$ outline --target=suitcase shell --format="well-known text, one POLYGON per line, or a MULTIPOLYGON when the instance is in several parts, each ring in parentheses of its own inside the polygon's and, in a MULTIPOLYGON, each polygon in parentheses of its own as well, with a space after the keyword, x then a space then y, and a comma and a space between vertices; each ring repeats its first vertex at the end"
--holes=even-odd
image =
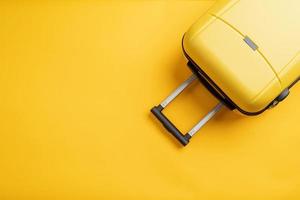
POLYGON ((239 1, 219 1, 185 33, 182 44, 184 52, 190 63, 189 65, 192 70, 208 88, 212 93, 227 105, 230 109, 237 109, 244 114, 253 115, 258 114, 270 107, 272 107, 282 100, 288 95, 290 87, 299 80, 300 72, 300 0, 266 0, 262 1, 254 0, 241 0, 239 1))

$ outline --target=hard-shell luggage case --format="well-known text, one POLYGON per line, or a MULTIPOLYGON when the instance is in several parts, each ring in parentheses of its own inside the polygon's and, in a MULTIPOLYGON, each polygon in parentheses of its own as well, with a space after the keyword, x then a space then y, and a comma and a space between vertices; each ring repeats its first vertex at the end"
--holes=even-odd
POLYGON ((167 130, 171 133, 184 145, 188 144, 190 139, 214 114, 218 112, 223 105, 232 110, 237 110, 246 115, 256 115, 261 113, 267 109, 272 108, 287 97, 290 88, 300 79, 300 0, 239 0, 234 1, 219 1, 186 32, 183 38, 182 43, 183 52, 188 60, 188 66, 194 74, 183 83, 169 96, 160 104, 152 108, 151 112, 160 120, 167 130), (195 79, 199 79, 213 95, 220 100, 220 103, 210 112, 194 127, 187 134, 182 134, 167 118, 162 112, 165 107, 195 79))

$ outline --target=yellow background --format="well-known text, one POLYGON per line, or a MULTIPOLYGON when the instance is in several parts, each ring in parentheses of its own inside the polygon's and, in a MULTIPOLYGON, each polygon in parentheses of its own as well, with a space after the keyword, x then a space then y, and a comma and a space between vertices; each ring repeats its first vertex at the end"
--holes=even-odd
MULTIPOLYGON (((213 5, 214 1, 78 1, 1 1, 0 8, 0 199, 106 199, 265 199, 300 199, 300 138, 299 115, 300 86, 296 84, 285 102, 257 117, 247 117, 224 109, 197 134, 186 148, 182 148, 149 113, 150 108, 157 104, 190 75, 181 48, 181 39, 183 34, 194 21, 213 5)), ((186 131, 198 121, 217 101, 199 84, 194 84, 164 111, 182 131, 186 131)))

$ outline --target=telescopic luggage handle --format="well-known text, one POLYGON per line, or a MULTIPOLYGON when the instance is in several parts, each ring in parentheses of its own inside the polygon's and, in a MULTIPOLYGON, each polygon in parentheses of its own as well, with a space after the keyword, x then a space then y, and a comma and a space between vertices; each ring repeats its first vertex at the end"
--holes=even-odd
POLYGON ((201 129, 203 125, 204 125, 222 108, 223 104, 222 102, 218 103, 212 110, 193 127, 189 132, 185 134, 181 133, 177 128, 162 112, 165 107, 171 102, 188 86, 197 78, 196 75, 193 74, 186 80, 167 97, 162 103, 157 106, 154 106, 151 110, 151 111, 156 117, 171 134, 184 146, 188 144, 193 135, 201 129))

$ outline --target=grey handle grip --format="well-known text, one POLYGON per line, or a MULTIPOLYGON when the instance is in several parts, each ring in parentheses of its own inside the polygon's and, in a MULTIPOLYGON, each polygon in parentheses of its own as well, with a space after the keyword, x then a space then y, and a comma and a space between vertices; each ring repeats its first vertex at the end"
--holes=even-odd
POLYGON ((185 135, 181 133, 173 123, 162 113, 163 107, 160 105, 152 108, 151 111, 155 116, 163 125, 180 143, 185 146, 186 145, 189 143, 189 139, 192 137, 188 134, 185 134, 185 135))

